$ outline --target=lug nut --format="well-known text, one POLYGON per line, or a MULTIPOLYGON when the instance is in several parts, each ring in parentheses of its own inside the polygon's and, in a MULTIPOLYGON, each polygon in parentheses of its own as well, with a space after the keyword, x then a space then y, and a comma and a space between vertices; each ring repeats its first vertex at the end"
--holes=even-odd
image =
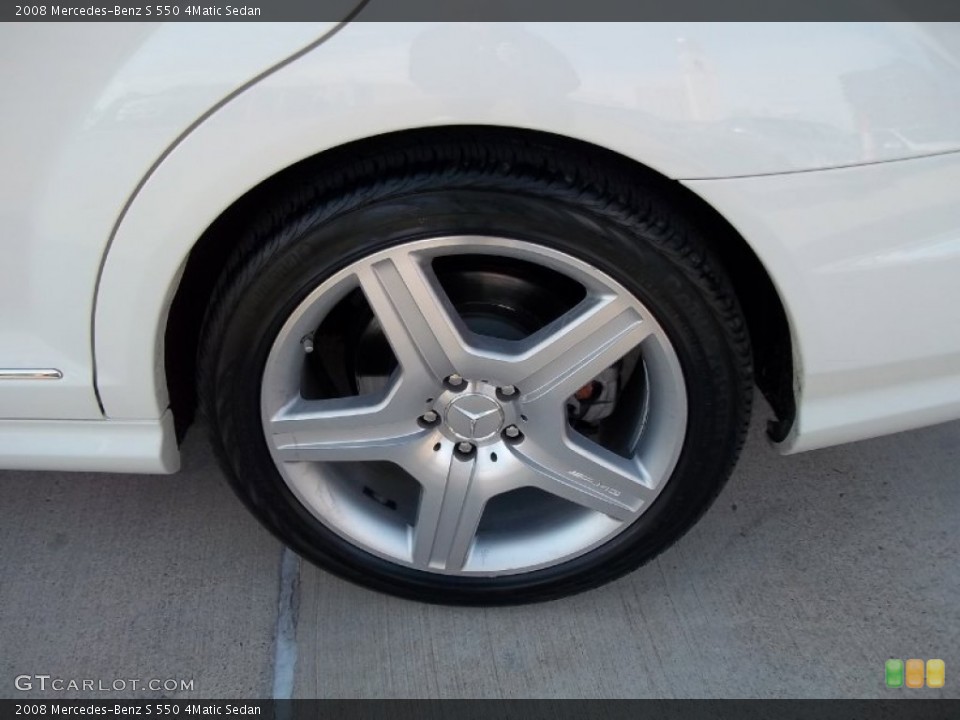
POLYGON ((511 385, 507 385, 500 388, 500 393, 505 397, 509 397, 514 395, 517 391, 515 386, 511 385))
POLYGON ((474 447, 471 443, 464 441, 457 443, 457 450, 462 454, 467 455, 473 452, 474 447))
POLYGON ((510 425, 504 429, 504 433, 507 438, 514 439, 521 437, 521 431, 514 425, 510 425))
POLYGON ((422 415, 421 419, 424 423, 431 424, 437 421, 438 417, 437 413, 431 410, 432 411, 428 411, 422 415))
POLYGON ((450 386, 454 387, 458 387, 462 385, 464 381, 463 377, 461 375, 454 373, 447 378, 447 382, 450 386))

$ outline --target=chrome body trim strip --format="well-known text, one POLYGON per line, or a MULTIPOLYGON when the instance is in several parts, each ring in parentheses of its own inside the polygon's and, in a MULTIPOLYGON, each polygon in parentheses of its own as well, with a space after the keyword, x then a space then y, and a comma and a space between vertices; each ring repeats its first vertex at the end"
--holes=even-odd
POLYGON ((52 368, 45 368, 41 369, 31 368, 20 368, 16 369, 4 368, 0 368, 0 380, 57 380, 62 379, 63 374, 60 370, 52 368))

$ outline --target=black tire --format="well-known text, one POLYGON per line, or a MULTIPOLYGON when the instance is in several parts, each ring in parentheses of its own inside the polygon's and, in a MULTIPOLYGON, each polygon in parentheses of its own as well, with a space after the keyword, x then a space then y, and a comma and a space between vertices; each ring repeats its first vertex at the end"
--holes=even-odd
POLYGON ((346 579, 388 593, 429 602, 456 604, 510 604, 546 600, 593 588, 637 568, 677 540, 704 512, 728 478, 745 437, 752 397, 751 355, 746 326, 732 288, 703 238, 676 211, 655 180, 575 147, 561 153, 553 144, 491 132, 478 143, 469 134, 450 132, 426 140, 398 140, 380 147, 375 156, 344 153, 313 179, 288 194, 238 245, 208 308, 200 347, 199 394, 221 463, 236 493, 266 527, 301 556, 346 579), (265 441, 260 414, 260 383, 269 350, 284 320, 311 290, 340 268, 379 249, 409 240, 448 234, 483 234, 517 238, 546 245, 577 257, 608 274, 635 294, 655 315, 677 352, 687 385, 688 425, 684 446, 669 482, 650 508, 625 531, 601 547, 561 565, 522 574, 470 579, 424 572, 396 565, 355 547, 325 527, 294 498, 275 466, 265 441))

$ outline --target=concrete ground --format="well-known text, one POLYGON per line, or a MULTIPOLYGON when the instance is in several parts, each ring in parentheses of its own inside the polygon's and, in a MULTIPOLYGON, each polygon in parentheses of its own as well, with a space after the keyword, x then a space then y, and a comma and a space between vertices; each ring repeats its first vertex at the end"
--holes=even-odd
POLYGON ((70 697, 269 697, 275 691, 301 697, 841 697, 960 696, 960 422, 784 459, 765 446, 758 419, 735 475, 708 514, 685 538, 648 566, 604 588, 549 604, 503 609, 458 609, 416 604, 360 589, 294 559, 281 574, 283 549, 248 516, 221 479, 202 431, 192 430, 184 448, 184 471, 172 477, 0 472, 0 697, 60 699, 70 697), (945 659, 948 680, 943 690, 889 690, 883 687, 883 663, 888 658, 945 659), (14 678, 23 674, 77 680, 80 691, 42 691, 35 677, 32 691, 17 691, 14 678), (131 691, 131 680, 193 680, 193 690, 131 691), (108 686, 127 679, 125 690, 82 691, 84 678, 108 686), (280 653, 275 646, 280 612, 280 653))

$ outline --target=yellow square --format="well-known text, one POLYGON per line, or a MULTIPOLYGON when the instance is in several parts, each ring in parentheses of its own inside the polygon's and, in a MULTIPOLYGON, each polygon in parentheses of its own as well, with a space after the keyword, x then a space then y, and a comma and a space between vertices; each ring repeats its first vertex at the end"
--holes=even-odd
POLYGON ((909 688, 922 688, 924 684, 924 664, 923 660, 917 659, 908 659, 905 664, 905 685, 909 688))
POLYGON ((931 688, 940 688, 944 687, 945 681, 945 662, 941 659, 929 659, 926 664, 926 678, 927 686, 931 688))

